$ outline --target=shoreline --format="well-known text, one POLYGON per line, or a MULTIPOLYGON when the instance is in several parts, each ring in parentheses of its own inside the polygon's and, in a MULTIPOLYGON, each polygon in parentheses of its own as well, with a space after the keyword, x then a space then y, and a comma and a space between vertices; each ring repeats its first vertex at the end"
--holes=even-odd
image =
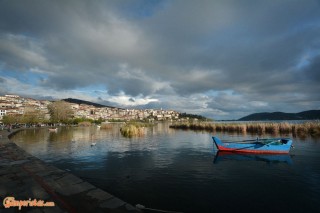
POLYGON ((43 161, 28 153, 10 140, 14 135, 24 129, 16 129, 11 132, 4 130, 0 131, 0 191, 1 205, 0 210, 14 211, 20 208, 18 207, 5 208, 3 201, 7 197, 13 197, 17 200, 29 201, 30 199, 42 200, 46 202, 54 202, 55 206, 51 207, 21 207, 21 210, 33 212, 49 212, 47 211, 57 212, 115 212, 119 213, 124 212, 141 212, 140 210, 131 205, 83 180, 69 172, 62 170, 43 161))

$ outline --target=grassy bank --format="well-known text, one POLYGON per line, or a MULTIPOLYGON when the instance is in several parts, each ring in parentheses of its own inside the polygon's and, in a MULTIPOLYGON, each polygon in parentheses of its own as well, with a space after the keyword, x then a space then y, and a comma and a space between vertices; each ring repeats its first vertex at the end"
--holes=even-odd
POLYGON ((179 123, 171 125, 170 124, 170 128, 183 129, 199 130, 212 131, 232 132, 245 133, 249 133, 262 134, 266 133, 273 134, 288 134, 290 133, 294 135, 312 135, 312 136, 316 135, 320 136, 320 121, 315 121, 313 122, 308 122, 296 124, 286 122, 280 123, 179 123))

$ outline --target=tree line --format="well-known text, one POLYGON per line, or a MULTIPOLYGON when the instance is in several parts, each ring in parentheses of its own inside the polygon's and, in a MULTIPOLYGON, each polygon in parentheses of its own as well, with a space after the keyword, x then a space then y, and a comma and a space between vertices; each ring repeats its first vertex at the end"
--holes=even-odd
POLYGON ((203 116, 194 114, 182 113, 179 115, 179 118, 185 118, 194 119, 198 119, 200 121, 212 121, 212 119, 207 118, 203 116))

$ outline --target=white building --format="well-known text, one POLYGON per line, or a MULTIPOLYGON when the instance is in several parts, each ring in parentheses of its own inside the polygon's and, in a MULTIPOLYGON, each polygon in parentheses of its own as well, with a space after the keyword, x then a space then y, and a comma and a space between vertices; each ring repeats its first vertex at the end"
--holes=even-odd
POLYGON ((0 120, 2 120, 3 116, 6 115, 6 110, 4 109, 0 109, 0 120))

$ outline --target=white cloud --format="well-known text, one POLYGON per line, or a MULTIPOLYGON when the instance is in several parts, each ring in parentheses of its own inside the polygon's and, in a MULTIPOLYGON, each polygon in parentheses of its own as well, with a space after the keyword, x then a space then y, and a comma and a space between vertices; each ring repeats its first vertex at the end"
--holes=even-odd
POLYGON ((120 106, 129 107, 135 106, 144 105, 148 104, 152 102, 158 102, 159 100, 154 98, 146 97, 137 96, 139 97, 133 97, 123 94, 125 93, 120 93, 119 95, 115 96, 111 96, 108 98, 108 102, 109 101, 116 103, 120 106))

